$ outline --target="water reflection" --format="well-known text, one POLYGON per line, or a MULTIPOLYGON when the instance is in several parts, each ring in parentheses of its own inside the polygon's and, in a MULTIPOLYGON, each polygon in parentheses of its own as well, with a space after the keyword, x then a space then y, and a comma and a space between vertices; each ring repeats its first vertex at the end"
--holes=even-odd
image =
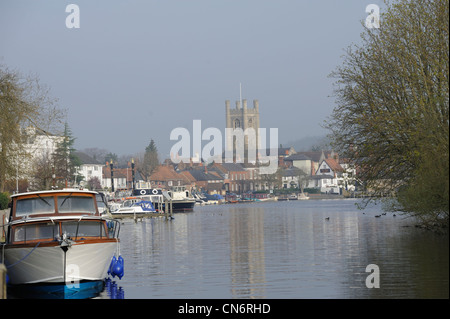
POLYGON ((244 206, 229 208, 229 221, 230 237, 229 241, 230 249, 231 293, 232 297, 242 297, 261 298, 265 297, 265 287, 266 281, 265 268, 264 221, 264 210, 260 207, 256 207, 251 210, 244 206))
POLYGON ((7 295, 8 299, 89 299, 93 298, 108 299, 124 299, 125 294, 123 288, 115 281, 108 277, 103 281, 92 281, 83 282, 72 285, 47 284, 25 285, 9 286, 8 288, 7 295))
POLYGON ((194 213, 176 214, 174 220, 148 219, 139 222, 124 221, 121 232, 122 254, 126 261, 126 273, 121 283, 129 298, 448 298, 448 236, 436 235, 410 226, 411 222, 388 214, 380 218, 373 217, 381 212, 379 207, 371 207, 363 213, 356 208, 354 199, 333 201, 309 201, 244 204, 196 207, 194 213), (377 264, 380 269, 380 289, 368 289, 364 283, 369 274, 365 271, 367 264, 377 264))
POLYGON ((125 294, 124 289, 120 286, 114 281, 109 278, 108 277, 105 281, 105 286, 104 291, 109 299, 123 299, 125 298, 125 294))

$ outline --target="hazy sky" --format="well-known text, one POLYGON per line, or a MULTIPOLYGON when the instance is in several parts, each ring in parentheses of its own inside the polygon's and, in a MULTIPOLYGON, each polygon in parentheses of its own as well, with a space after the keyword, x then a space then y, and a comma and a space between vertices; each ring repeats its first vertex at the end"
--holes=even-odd
POLYGON ((376 4, 383 8, 382 1, 366 0, 150 0, 143 1, 80 0, 0 0, 0 63, 26 74, 34 74, 51 89, 50 96, 59 99, 59 106, 68 109, 68 122, 76 139, 76 149, 91 147, 104 148, 119 155, 141 153, 153 137, 163 157, 167 157, 170 149, 176 142, 170 140, 170 131, 179 126, 192 131, 193 119, 202 120, 202 128, 215 127, 223 130, 225 123, 225 100, 231 100, 232 107, 239 98, 239 83, 242 83, 242 96, 252 105, 252 99, 258 99, 260 107, 260 127, 279 129, 279 144, 310 136, 323 135, 328 133, 320 126, 333 109, 332 84, 334 80, 327 77, 341 62, 344 49, 353 43, 358 43, 363 29, 361 23, 369 15, 364 11, 367 5, 376 4), (80 10, 80 28, 67 29, 66 24, 66 6, 72 3, 77 4, 80 10))

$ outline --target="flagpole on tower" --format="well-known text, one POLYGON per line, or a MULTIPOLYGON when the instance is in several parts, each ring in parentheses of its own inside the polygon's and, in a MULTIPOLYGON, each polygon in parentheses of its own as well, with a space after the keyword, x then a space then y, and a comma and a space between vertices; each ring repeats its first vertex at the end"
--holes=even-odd
POLYGON ((240 82, 240 107, 243 108, 242 101, 242 86, 240 82))

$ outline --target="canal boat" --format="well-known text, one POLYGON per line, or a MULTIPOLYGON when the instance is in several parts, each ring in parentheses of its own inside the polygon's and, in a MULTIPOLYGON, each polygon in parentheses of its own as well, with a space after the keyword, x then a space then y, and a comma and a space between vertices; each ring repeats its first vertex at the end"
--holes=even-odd
POLYGON ((51 294, 57 291, 63 299, 65 293, 73 296, 87 296, 79 293, 85 289, 96 290, 101 289, 109 270, 113 267, 112 263, 119 251, 119 234, 120 222, 101 216, 99 209, 97 192, 74 189, 57 190, 32 192, 11 195, 12 203, 7 226, 6 242, 2 246, 2 253, 6 267, 10 285, 15 288, 29 288, 33 291, 43 291, 51 294))

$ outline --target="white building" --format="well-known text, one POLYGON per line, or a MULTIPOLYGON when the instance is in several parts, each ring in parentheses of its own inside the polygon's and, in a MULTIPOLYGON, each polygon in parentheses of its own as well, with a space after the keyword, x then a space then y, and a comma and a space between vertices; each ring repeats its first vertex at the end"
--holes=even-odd
POLYGON ((343 169, 336 159, 328 158, 323 160, 322 160, 315 174, 315 178, 313 179, 315 183, 322 193, 340 194, 341 190, 340 189, 343 169))
POLYGON ((50 153, 51 154, 55 152, 59 143, 63 141, 64 137, 60 136, 56 136, 51 134, 36 130, 35 128, 30 127, 26 129, 26 140, 24 144, 25 149, 31 154, 35 157, 43 156, 50 153))
POLYGON ((61 136, 57 136, 30 126, 26 128, 22 131, 23 135, 21 137, 22 144, 18 148, 18 155, 10 157, 11 163, 16 166, 16 175, 8 177, 16 180, 16 191, 19 191, 19 180, 24 179, 29 182, 29 187, 33 185, 36 167, 46 166, 50 161, 58 146, 58 144, 62 142, 64 138, 61 136))
POLYGON ((80 178, 81 181, 76 183, 83 187, 87 187, 89 180, 94 179, 92 178, 97 178, 100 185, 102 185, 103 173, 103 165, 98 161, 86 154, 81 152, 75 152, 75 154, 80 160, 82 164, 77 170, 78 176, 83 176, 83 179, 80 178))

